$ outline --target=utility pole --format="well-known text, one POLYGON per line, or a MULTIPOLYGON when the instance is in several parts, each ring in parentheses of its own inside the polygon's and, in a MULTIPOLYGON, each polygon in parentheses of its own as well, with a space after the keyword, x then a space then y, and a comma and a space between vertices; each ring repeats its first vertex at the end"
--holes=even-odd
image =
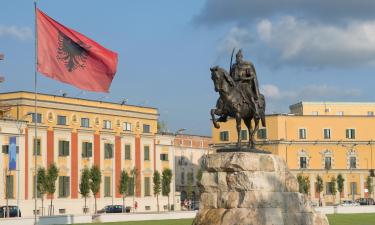
MULTIPOLYGON (((0 75, 0 83, 4 82, 4 80, 5 80, 3 76, 0 75)), ((0 53, 0 60, 4 60, 4 54, 0 53)))

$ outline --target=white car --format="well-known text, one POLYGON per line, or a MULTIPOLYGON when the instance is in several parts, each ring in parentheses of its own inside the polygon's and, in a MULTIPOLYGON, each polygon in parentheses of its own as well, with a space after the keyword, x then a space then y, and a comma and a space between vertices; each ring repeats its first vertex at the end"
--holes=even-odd
POLYGON ((344 200, 341 205, 342 206, 358 206, 361 205, 357 202, 356 202, 349 200, 344 200))

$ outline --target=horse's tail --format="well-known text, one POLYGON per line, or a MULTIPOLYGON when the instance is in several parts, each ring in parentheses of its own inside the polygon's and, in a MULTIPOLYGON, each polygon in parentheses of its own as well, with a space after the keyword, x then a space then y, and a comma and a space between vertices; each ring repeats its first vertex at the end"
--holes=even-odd
POLYGON ((265 99, 263 94, 260 94, 260 112, 261 122, 263 127, 267 127, 266 126, 265 112, 266 104, 265 99))

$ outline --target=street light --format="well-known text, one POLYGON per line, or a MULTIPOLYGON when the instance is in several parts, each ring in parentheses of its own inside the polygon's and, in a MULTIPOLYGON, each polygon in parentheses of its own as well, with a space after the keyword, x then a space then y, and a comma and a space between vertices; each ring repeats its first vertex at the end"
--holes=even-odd
POLYGON ((114 151, 114 145, 113 140, 106 138, 102 138, 103 142, 104 141, 110 142, 111 146, 112 154, 112 206, 114 205, 114 201, 115 189, 115 183, 114 170, 115 172, 114 167, 114 161, 115 163, 114 156, 115 156, 114 151))
MULTIPOLYGON (((173 196, 173 200, 174 212, 176 209, 175 193, 176 191, 176 177, 177 179, 176 174, 177 174, 176 171, 176 149, 174 149, 173 152, 173 164, 174 168, 173 171, 174 179, 173 196)), ((180 134, 187 129, 184 128, 181 128, 177 130, 174 134, 175 140, 176 138, 176 136, 180 134)))

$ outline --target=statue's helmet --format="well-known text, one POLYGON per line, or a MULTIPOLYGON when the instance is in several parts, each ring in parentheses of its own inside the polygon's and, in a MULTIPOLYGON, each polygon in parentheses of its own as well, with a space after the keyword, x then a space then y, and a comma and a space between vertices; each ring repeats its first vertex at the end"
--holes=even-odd
POLYGON ((242 50, 241 49, 237 52, 236 56, 236 59, 242 59, 243 57, 242 50))

